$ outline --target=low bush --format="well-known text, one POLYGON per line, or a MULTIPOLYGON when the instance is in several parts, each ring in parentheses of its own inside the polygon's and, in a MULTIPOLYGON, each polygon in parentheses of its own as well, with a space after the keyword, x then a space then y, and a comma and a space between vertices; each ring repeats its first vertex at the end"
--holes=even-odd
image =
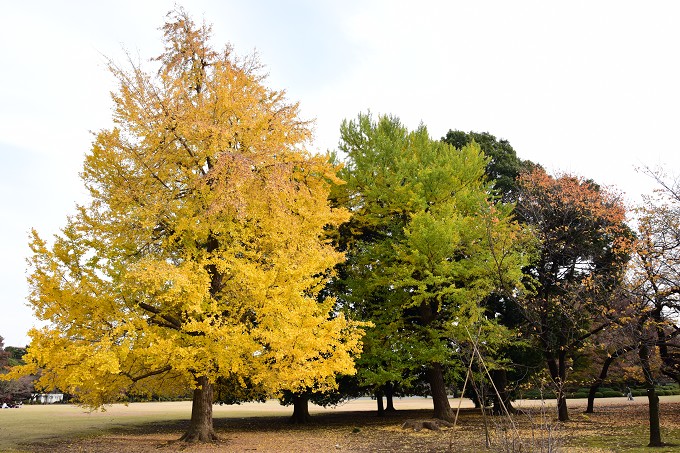
POLYGON ((604 397, 618 397, 623 396, 622 393, 623 392, 612 390, 606 390, 608 391, 603 391, 602 393, 604 397))

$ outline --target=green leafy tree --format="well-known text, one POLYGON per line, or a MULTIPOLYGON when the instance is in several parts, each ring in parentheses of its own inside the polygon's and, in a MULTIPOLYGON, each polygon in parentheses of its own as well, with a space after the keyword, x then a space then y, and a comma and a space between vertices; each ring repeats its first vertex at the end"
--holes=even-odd
POLYGON ((522 172, 536 166, 530 161, 524 161, 518 157, 515 150, 507 140, 503 139, 498 140, 495 136, 487 132, 465 132, 458 130, 449 130, 441 140, 459 149, 473 142, 477 144, 488 158, 485 170, 488 179, 492 182, 492 186, 499 194, 504 202, 516 201, 518 188, 517 179, 522 172))
POLYGON ((4 339, 1 335, 0 338, 0 370, 1 370, 9 366, 9 362, 11 357, 11 354, 9 350, 8 352, 4 346, 4 339))
POLYGON ((23 356, 27 353, 26 348, 21 347, 7 346, 5 348, 5 352, 9 353, 9 365, 12 366, 23 364, 23 356))
MULTIPOLYGON (((0 403, 12 404, 17 401, 28 400, 34 390, 33 383, 35 376, 23 376, 10 380, 0 380, 0 403)), ((22 358, 26 348, 4 347, 4 338, 0 335, 0 375, 7 374, 12 367, 23 363, 22 358)))
MULTIPOLYGON (((498 201, 505 203, 516 202, 519 193, 518 178, 521 173, 537 166, 533 162, 520 159, 508 140, 498 138, 487 132, 466 132, 459 130, 449 130, 441 140, 459 149, 472 143, 476 143, 488 158, 485 173, 494 190, 499 197, 498 201)), ((489 392, 489 398, 493 403, 492 412, 498 414, 514 411, 511 401, 514 394, 512 390, 528 379, 539 370, 541 361, 536 359, 541 354, 527 342, 515 342, 498 350, 498 357, 486 357, 498 365, 490 373, 493 380, 493 386, 498 392, 489 392)), ((500 292, 488 296, 483 304, 487 311, 487 316, 495 317, 497 321, 506 327, 513 330, 522 325, 524 319, 513 295, 500 292)), ((476 403, 480 403, 473 389, 469 388, 470 396, 476 403)))
POLYGON ((435 417, 445 419, 451 417, 445 379, 446 369, 460 364, 456 354, 456 344, 466 339, 471 327, 484 323, 488 341, 507 342, 507 332, 500 326, 486 318, 480 302, 498 288, 517 288, 522 275, 521 269, 529 260, 523 248, 529 241, 524 231, 511 217, 512 206, 494 202, 490 183, 484 178, 487 159, 476 144, 469 144, 460 149, 430 138, 424 125, 411 133, 395 118, 382 116, 375 123, 369 115, 359 115, 356 121, 346 121, 342 124, 340 149, 347 157, 342 177, 346 182, 338 196, 352 212, 352 219, 344 227, 348 257, 341 273, 345 290, 344 303, 348 310, 375 323, 362 358, 360 376, 378 386, 408 370, 425 374, 433 400, 435 417))

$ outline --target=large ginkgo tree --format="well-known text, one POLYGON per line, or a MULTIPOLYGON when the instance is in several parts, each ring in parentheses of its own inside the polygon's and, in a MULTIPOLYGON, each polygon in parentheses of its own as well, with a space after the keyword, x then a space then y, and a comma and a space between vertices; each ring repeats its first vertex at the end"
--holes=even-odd
POLYGON ((346 183, 335 192, 337 202, 348 207, 354 216, 340 230, 348 258, 335 282, 343 306, 355 316, 375 324, 367 333, 364 353, 359 362, 359 380, 362 385, 377 391, 393 384, 408 387, 415 376, 423 375, 433 402, 434 418, 453 419, 448 400, 449 376, 464 367, 460 356, 462 345, 479 332, 488 347, 510 343, 513 334, 486 315, 482 303, 490 294, 516 294, 522 290, 522 268, 529 263, 533 242, 529 232, 514 220, 511 205, 498 202, 490 181, 485 178, 487 158, 475 142, 459 149, 430 137, 424 126, 409 132, 396 117, 381 116, 375 121, 370 114, 360 114, 356 120, 345 121, 341 128, 340 150, 346 156, 342 176, 346 183))
POLYGON ((333 310, 334 300, 316 297, 343 256, 327 242, 325 228, 347 221, 347 210, 329 208, 328 192, 338 170, 324 158, 303 151, 310 137, 309 124, 300 119, 297 105, 287 103, 283 93, 266 87, 256 58, 235 59, 229 46, 218 52, 209 44, 210 26, 196 26, 183 10, 172 12, 163 28, 165 51, 146 69, 131 62, 126 70, 111 61, 110 68, 119 85, 113 94, 115 127, 98 132, 85 161, 82 177, 90 200, 69 218, 61 232, 48 242, 32 232, 29 299, 38 318, 47 322, 46 327, 31 331, 32 340, 25 365, 12 374, 40 372, 39 385, 75 394, 80 403, 96 408, 134 393, 177 395, 193 390, 192 419, 184 441, 208 441, 215 438, 212 422, 213 386, 222 379, 272 395, 288 390, 333 388, 337 373, 354 373, 353 357, 360 351, 362 328, 333 310))

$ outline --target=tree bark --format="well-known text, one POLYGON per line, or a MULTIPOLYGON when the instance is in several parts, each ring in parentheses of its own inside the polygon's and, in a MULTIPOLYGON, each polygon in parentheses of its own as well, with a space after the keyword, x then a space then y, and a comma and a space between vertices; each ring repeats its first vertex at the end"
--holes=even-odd
POLYGON ((599 375, 593 382, 590 387, 589 390, 587 406, 585 413, 594 413, 594 403, 595 395, 597 391, 607 376, 609 367, 614 360, 615 360, 615 356, 611 356, 606 359, 599 375))
MULTIPOLYGON (((197 387, 193 391, 191 420, 188 430, 179 440, 189 442, 213 442, 217 440, 217 437, 213 427, 212 407, 213 403, 213 387, 206 376, 199 376, 196 380, 197 387)), ((219 290, 221 283, 221 276, 213 265, 208 265, 207 269, 211 277, 211 286, 210 291, 211 295, 215 296, 219 290)), ((217 239, 211 234, 208 239, 207 250, 210 252, 216 249, 219 245, 217 239)))
POLYGON ((566 396, 564 385, 566 380, 566 354, 560 350, 559 356, 558 354, 560 377, 558 383, 557 406, 558 404, 558 419, 563 422, 569 420, 568 410, 566 396))
POLYGON ((377 404, 377 415, 380 417, 384 416, 385 410, 383 400, 383 394, 382 390, 378 390, 375 392, 375 396, 377 404))
POLYGON ((495 388, 498 392, 498 395, 494 390, 493 397, 494 402, 492 410, 492 414, 497 415, 505 415, 506 410, 510 414, 514 414, 516 411, 512 404, 507 388, 507 371, 502 369, 500 370, 492 370, 490 374, 495 388))
POLYGON ((605 360, 599 375, 590 386, 589 390, 587 408, 585 413, 594 413, 594 404, 595 394, 608 375, 608 369, 613 362, 622 355, 632 351, 637 346, 629 345, 618 349, 605 360))
POLYGON ((198 387, 194 389, 193 394, 191 421, 188 430, 179 440, 186 442, 213 442, 218 440, 213 428, 212 408, 213 398, 213 387, 205 376, 197 377, 197 383, 198 387))
POLYGON ((568 410, 564 385, 566 378, 566 352, 561 350, 556 357, 550 353, 546 353, 548 367, 551 377, 555 383, 557 392, 557 401, 558 417, 559 421, 568 421, 569 419, 568 410))
POLYGON ((452 416, 445 385, 441 363, 433 363, 427 373, 427 378, 430 385, 434 408, 434 418, 449 421, 453 421, 453 416, 452 416))
POLYGON ((389 382, 385 385, 384 390, 386 401, 386 412, 395 412, 396 410, 394 406, 393 401, 394 387, 392 383, 389 382))
POLYGON ((655 391, 653 386, 647 389, 647 394, 649 403, 649 414, 650 436, 650 441, 647 447, 658 447, 666 445, 662 441, 660 427, 659 404, 659 398, 655 391))
POLYGON ((643 342, 639 349, 639 356, 645 380, 645 384, 647 392, 649 411, 649 418, 650 440, 648 447, 658 447, 666 445, 662 441, 661 437, 659 407, 659 398, 655 390, 654 382, 649 361, 650 355, 649 346, 643 342))
POLYGON ((291 418, 291 422, 295 424, 303 424, 308 423, 311 419, 308 408, 308 397, 303 395, 293 394, 293 414, 291 418))
POLYGON ((587 406, 585 413, 594 413, 594 404, 595 396, 603 380, 598 378, 591 385, 589 389, 588 397, 587 406))

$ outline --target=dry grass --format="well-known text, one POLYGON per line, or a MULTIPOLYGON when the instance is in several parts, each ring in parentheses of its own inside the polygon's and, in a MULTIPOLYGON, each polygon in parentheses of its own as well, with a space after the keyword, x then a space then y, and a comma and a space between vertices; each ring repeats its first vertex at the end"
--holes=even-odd
MULTIPOLYGON (((288 423, 291 408, 279 406, 277 402, 215 407, 215 429, 222 440, 218 444, 188 446, 176 441, 187 426, 191 403, 139 403, 126 406, 114 405, 105 412, 88 413, 74 406, 31 406, 0 411, 0 451, 164 452, 186 451, 195 452, 240 452, 244 451, 309 452, 343 451, 368 452, 416 451, 423 452, 476 452, 486 450, 484 424, 481 414, 466 402, 456 430, 414 432, 400 428, 405 419, 430 418, 431 399, 397 400, 398 413, 379 418, 375 416, 373 400, 358 400, 335 409, 311 408, 313 420, 309 425, 295 426, 288 423)), ((513 435, 523 442, 521 451, 541 451, 528 439, 545 434, 536 429, 541 423, 558 428, 553 434, 562 451, 600 452, 644 451, 647 440, 645 398, 637 398, 633 404, 621 397, 597 401, 595 414, 583 415, 584 403, 578 400, 570 401, 572 421, 559 426, 552 417, 552 407, 543 412, 534 402, 518 404, 532 415, 531 424, 527 416, 516 416, 517 432, 499 418, 486 418, 491 441, 491 451, 509 451, 513 435)), ((680 444, 680 400, 676 397, 662 397, 662 420, 664 441, 680 444)), ((670 446, 652 451, 680 451, 680 447, 670 446)))

